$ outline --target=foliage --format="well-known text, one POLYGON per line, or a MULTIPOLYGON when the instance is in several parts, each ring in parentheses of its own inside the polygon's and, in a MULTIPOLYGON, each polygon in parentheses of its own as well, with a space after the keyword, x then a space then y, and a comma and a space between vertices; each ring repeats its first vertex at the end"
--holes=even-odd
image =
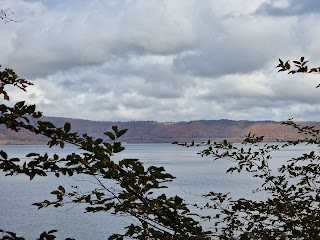
MULTIPOLYGON (((3 235, 1 239, 6 240, 25 240, 25 238, 16 236, 18 235, 15 234, 17 233, 1 230, 0 228, 0 235, 2 232, 2 236, 3 235)), ((51 230, 47 232, 45 231, 42 233, 41 234, 39 238, 36 239, 39 240, 53 240, 57 237, 53 234, 58 231, 56 230, 51 230)), ((72 240, 74 239, 68 238, 65 240, 72 240)), ((0 236, 1 238, 1 234, 0 236)))
MULTIPOLYGON (((162 167, 151 166, 147 168, 137 159, 124 159, 120 161, 113 161, 113 156, 124 150, 119 138, 126 133, 126 129, 119 129, 115 126, 105 134, 108 141, 99 138, 95 139, 85 134, 81 135, 72 131, 71 125, 66 123, 60 128, 49 122, 39 120, 41 116, 34 105, 27 105, 23 102, 18 102, 12 107, 0 104, 0 123, 15 131, 25 129, 35 134, 47 136, 49 148, 56 145, 63 148, 65 144, 71 144, 84 151, 80 154, 71 153, 63 157, 55 154, 51 157, 47 154, 29 153, 27 156, 31 161, 22 161, 16 158, 10 158, 4 151, 0 151, 0 169, 8 175, 25 174, 32 180, 36 176, 45 176, 52 174, 57 177, 64 175, 88 175, 98 186, 89 192, 83 193, 76 187, 69 193, 62 185, 50 193, 56 197, 54 201, 44 200, 34 204, 38 209, 51 206, 57 208, 72 203, 86 205, 86 212, 109 212, 130 216, 136 219, 135 223, 127 226, 125 234, 113 234, 109 239, 244 239, 319 239, 320 233, 320 185, 320 154, 314 150, 288 160, 277 170, 270 167, 273 152, 303 144, 313 144, 320 147, 319 129, 311 126, 302 126, 290 120, 283 123, 299 131, 302 137, 293 141, 273 143, 265 143, 262 136, 248 135, 241 146, 226 141, 184 144, 175 143, 186 147, 204 145, 208 148, 198 153, 204 156, 211 156, 216 160, 220 159, 233 161, 234 165, 228 169, 227 173, 247 172, 263 183, 256 192, 265 191, 269 197, 262 200, 255 200, 243 198, 237 199, 226 193, 210 192, 202 196, 209 201, 205 205, 194 204, 199 210, 199 214, 193 214, 185 201, 177 196, 169 197, 160 192, 167 182, 173 181, 174 177, 164 171, 162 167), (204 231, 199 221, 211 221, 212 231, 204 231), (107 187, 110 181, 119 185, 117 189, 107 187)), ((0 89, 5 101, 10 101, 9 95, 5 90, 6 85, 12 85, 24 90, 32 84, 20 78, 10 69, 0 72, 0 89)), ((279 71, 300 72, 309 72, 305 61, 303 57, 296 64, 297 70, 292 70, 288 60, 286 63, 280 60, 279 71)), ((21 239, 11 232, 0 230, 0 239, 21 239)), ((39 239, 54 239, 55 229, 41 234, 39 239)))
MULTIPOLYGON (((278 72, 286 71, 289 73, 287 74, 304 73, 320 73, 320 67, 310 67, 307 65, 308 61, 303 57, 301 57, 300 60, 297 60, 293 61, 294 65, 295 68, 293 70, 289 61, 291 60, 288 60, 285 62, 280 59, 279 58, 279 63, 276 68, 279 68, 278 72)), ((320 87, 320 84, 316 86, 316 88, 320 87)))
MULTIPOLYGON (((51 157, 47 154, 29 153, 26 157, 32 160, 23 162, 19 159, 9 157, 4 151, 0 150, 0 169, 8 175, 25 174, 32 180, 36 176, 46 176, 53 173, 57 178, 63 175, 89 175, 98 187, 83 195, 77 191, 67 192, 63 186, 59 186, 57 190, 50 193, 56 196, 56 201, 45 200, 34 204, 40 208, 51 206, 60 207, 68 203, 85 204, 87 212, 101 212, 105 211, 132 216, 137 220, 139 224, 132 224, 126 228, 126 232, 122 235, 116 234, 109 239, 121 239, 125 236, 138 239, 154 238, 159 239, 207 239, 206 234, 195 219, 190 216, 190 211, 183 199, 177 196, 169 197, 157 190, 165 187, 165 183, 171 181, 175 178, 164 171, 163 167, 150 166, 146 169, 138 159, 124 159, 118 162, 112 161, 112 156, 124 150, 118 138, 125 134, 126 129, 119 130, 115 125, 110 132, 104 132, 109 141, 105 141, 99 138, 95 139, 85 134, 81 136, 77 133, 71 131, 71 125, 66 122, 62 128, 55 127, 52 123, 38 120, 42 114, 36 111, 35 105, 27 105, 23 102, 17 102, 12 108, 2 103, 0 107, 0 124, 4 124, 7 128, 17 131, 25 129, 35 134, 39 134, 48 137, 48 147, 59 146, 63 148, 65 144, 71 144, 84 151, 80 154, 71 153, 64 157, 55 154, 51 157), (109 181, 116 182, 120 189, 108 188, 106 183, 109 181)), ((10 69, 6 69, 0 73, 1 87, 1 94, 4 95, 4 100, 9 101, 9 96, 5 89, 6 85, 12 85, 24 90, 32 84, 20 78, 10 69)))
POLYGON ((302 127, 290 120, 284 123, 297 129, 303 134, 311 136, 301 140, 283 142, 279 142, 275 144, 263 143, 263 137, 249 136, 244 142, 244 144, 239 147, 227 141, 220 143, 214 143, 208 148, 199 153, 203 156, 213 156, 215 160, 220 159, 229 159, 236 163, 226 171, 231 173, 244 171, 253 174, 253 177, 261 179, 264 184, 254 192, 266 192, 269 197, 263 200, 254 200, 242 198, 238 199, 233 199, 226 194, 211 192, 205 196, 210 201, 204 206, 197 206, 201 208, 213 210, 214 214, 207 216, 208 220, 215 221, 215 230, 217 239, 317 239, 320 234, 320 224, 319 220, 320 214, 320 197, 319 193, 320 167, 319 161, 320 157, 314 150, 299 157, 295 157, 287 161, 277 170, 271 168, 269 163, 272 158, 272 153, 290 147, 303 143, 310 144, 319 144, 319 131, 311 127, 302 127))
MULTIPOLYGON (((316 149, 320 147, 319 128, 298 124, 290 119, 282 124, 292 127, 302 136, 294 141, 271 143, 264 143, 262 136, 249 135, 240 147, 225 140, 221 143, 204 143, 178 144, 186 147, 204 145, 211 145, 206 149, 200 152, 201 156, 212 156, 216 160, 221 159, 234 161, 235 165, 226 170, 231 173, 244 171, 252 174, 256 178, 261 179, 263 184, 255 192, 266 192, 269 197, 263 200, 239 199, 232 198, 227 194, 211 192, 203 196, 209 199, 205 206, 197 206, 201 209, 212 210, 213 214, 203 217, 214 222, 214 236, 218 239, 320 239, 320 185, 320 154, 316 149), (283 163, 279 169, 272 169, 269 164, 275 151, 280 151, 286 148, 297 146, 299 144, 314 144, 314 149, 298 157, 294 157, 283 163)), ((299 61, 294 61, 296 68, 292 70, 288 60, 285 64, 280 58, 279 71, 288 71, 289 75, 299 72, 306 73, 319 72, 319 68, 309 68, 303 56, 299 61)))

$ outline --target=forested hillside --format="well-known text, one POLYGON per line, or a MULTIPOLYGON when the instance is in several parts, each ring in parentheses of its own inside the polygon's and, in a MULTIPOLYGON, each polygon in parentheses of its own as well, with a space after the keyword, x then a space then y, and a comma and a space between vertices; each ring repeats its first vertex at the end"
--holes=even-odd
MULTIPOLYGON (((185 122, 164 122, 144 121, 122 122, 93 121, 76 119, 52 117, 43 117, 42 121, 50 121, 59 126, 63 126, 64 122, 70 122, 72 126, 72 130, 81 133, 86 133, 91 136, 104 138, 103 133, 110 130, 113 125, 117 125, 120 129, 127 128, 128 132, 123 136, 122 140, 131 143, 151 143, 180 141, 204 141, 209 139, 216 140, 228 138, 231 141, 238 141, 245 137, 249 132, 261 136, 265 136, 265 140, 270 141, 277 139, 290 139, 298 137, 297 131, 287 126, 283 125, 279 122, 269 121, 248 121, 218 120, 204 120, 185 122)), ((0 144, 38 144, 46 140, 42 137, 35 136, 25 131, 15 132, 6 130, 2 125, 0 131, 0 144)), ((320 125, 318 122, 312 122, 311 125, 320 125)))

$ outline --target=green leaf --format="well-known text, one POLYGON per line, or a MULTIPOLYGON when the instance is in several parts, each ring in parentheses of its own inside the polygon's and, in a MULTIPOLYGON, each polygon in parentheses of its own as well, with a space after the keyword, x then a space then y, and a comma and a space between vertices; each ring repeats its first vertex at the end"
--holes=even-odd
POLYGON ((30 153, 25 156, 29 158, 30 157, 35 157, 40 155, 37 153, 30 153))
POLYGON ((118 133, 118 127, 116 126, 112 126, 113 131, 116 133, 118 133))
POLYGON ((126 133, 128 129, 124 129, 120 130, 120 131, 116 133, 117 138, 121 137, 122 135, 126 133))
POLYGON ((46 121, 42 122, 43 121, 38 121, 38 123, 41 127, 54 128, 55 128, 54 124, 50 122, 46 121))
POLYGON ((30 179, 30 181, 35 177, 36 173, 34 171, 32 172, 31 172, 28 174, 30 179))
POLYGON ((64 130, 67 134, 71 129, 71 124, 68 122, 67 121, 64 125, 64 130))
POLYGON ((64 148, 64 144, 65 145, 63 141, 60 141, 59 144, 60 148, 64 148))
POLYGON ((118 153, 124 150, 126 148, 122 147, 118 147, 113 150, 114 153, 118 153))
POLYGON ((115 140, 115 135, 113 133, 109 132, 105 132, 104 134, 108 136, 111 140, 115 140))
POLYGON ((285 63, 285 65, 286 69, 290 69, 291 66, 290 65, 288 61, 285 63))
POLYGON ((59 186, 58 189, 59 190, 63 193, 65 193, 65 188, 63 186, 59 186))
POLYGON ((16 108, 20 108, 24 106, 25 102, 26 101, 19 101, 21 102, 17 102, 15 105, 16 108))
POLYGON ((28 108, 28 113, 30 113, 30 114, 35 112, 36 106, 34 105, 30 105, 28 108))
POLYGON ((3 159, 7 160, 8 157, 6 152, 5 152, 1 150, 0 151, 0 155, 3 159))

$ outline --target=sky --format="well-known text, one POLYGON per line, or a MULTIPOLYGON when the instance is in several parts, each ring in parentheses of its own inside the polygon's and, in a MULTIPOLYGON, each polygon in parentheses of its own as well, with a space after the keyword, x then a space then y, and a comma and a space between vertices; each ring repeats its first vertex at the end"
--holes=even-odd
POLYGON ((295 74, 277 73, 278 58, 285 60, 296 60, 303 56, 310 61, 310 66, 320 66, 320 0, 112 0, 0 0, 0 9, 8 9, 15 14, 11 17, 22 22, 0 23, 0 63, 3 68, 13 68, 20 77, 35 83, 26 93, 11 88, 11 100, 16 101, 26 100, 30 104, 36 104, 38 109, 48 116, 66 117, 105 121, 181 121, 226 119, 239 120, 267 120, 284 121, 291 117, 295 120, 320 121, 320 89, 315 87, 320 83, 320 74, 295 74))

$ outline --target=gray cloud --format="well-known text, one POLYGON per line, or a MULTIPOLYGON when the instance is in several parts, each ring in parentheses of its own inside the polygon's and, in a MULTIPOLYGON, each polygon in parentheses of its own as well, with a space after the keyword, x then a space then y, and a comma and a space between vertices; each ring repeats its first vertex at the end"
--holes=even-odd
POLYGON ((283 31, 282 24, 289 26, 294 23, 286 20, 277 20, 259 19, 246 16, 235 17, 228 19, 221 23, 222 30, 211 34, 202 39, 203 45, 198 44, 198 49, 186 53, 178 54, 174 61, 174 66, 177 71, 182 72, 187 72, 194 75, 218 77, 227 74, 244 74, 263 69, 269 64, 272 59, 278 55, 284 55, 289 51, 293 51, 290 48, 291 44, 295 44, 296 40, 293 38, 289 27, 288 31, 283 31), (276 39, 273 41, 270 39, 276 39))
POLYGON ((168 121, 229 118, 255 120, 259 119, 284 120, 290 117, 308 120, 320 120, 320 105, 318 90, 314 88, 319 82, 318 76, 276 74, 277 58, 294 59, 303 55, 309 58, 316 65, 320 63, 318 43, 320 39, 320 31, 312 28, 320 19, 316 13, 306 17, 280 18, 274 16, 307 14, 318 8, 317 1, 290 1, 288 6, 281 6, 275 1, 247 0, 236 1, 232 0, 174 1, 168 0, 102 1, 55 1, 41 0, 3 0, 3 5, 15 11, 16 15, 26 17, 24 22, 16 24, 0 24, 0 62, 3 66, 14 68, 20 76, 25 77, 35 83, 26 94, 13 90, 13 100, 27 99, 31 103, 37 103, 39 110, 50 116, 60 116, 98 120, 149 120, 168 121))
POLYGON ((180 56, 176 58, 174 62, 174 66, 178 71, 182 72, 186 72, 194 75, 209 76, 220 76, 225 74, 246 73, 256 70, 263 67, 262 63, 250 58, 242 59, 239 58, 235 59, 231 56, 241 56, 231 49, 220 48, 216 49, 210 49, 206 51, 197 52, 193 53, 188 53, 180 56))
POLYGON ((42 4, 36 1, 29 5, 21 1, 16 7, 18 15, 24 6, 29 6, 30 11, 23 10, 28 17, 19 27, 16 31, 16 35, 12 37, 10 45, 15 54, 8 54, 6 62, 19 70, 26 76, 31 78, 40 77, 80 66, 93 66, 102 64, 115 56, 126 57, 133 55, 139 56, 149 54, 161 54, 168 55, 188 49, 195 42, 191 23, 187 17, 187 12, 178 14, 169 9, 166 10, 162 1, 134 1, 120 4, 119 1, 98 1, 94 2, 84 1, 80 5, 77 1, 59 2, 57 7, 42 4))
POLYGON ((289 3, 282 6, 276 5, 280 3, 276 1, 275 1, 263 3, 257 10, 256 14, 265 14, 273 16, 293 16, 297 15, 314 14, 318 14, 320 9, 320 2, 317 0, 303 0, 305 1, 297 0, 290 0, 289 3))

